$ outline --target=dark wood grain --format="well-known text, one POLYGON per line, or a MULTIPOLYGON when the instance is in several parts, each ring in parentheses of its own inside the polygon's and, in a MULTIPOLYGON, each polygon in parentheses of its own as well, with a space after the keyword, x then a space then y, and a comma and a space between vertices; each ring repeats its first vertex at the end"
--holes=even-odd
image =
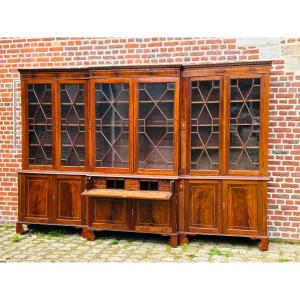
POLYGON ((80 195, 84 189, 84 181, 82 177, 78 176, 56 176, 56 218, 58 223, 64 223, 73 225, 76 224, 84 224, 85 212, 85 198, 80 195))
POLYGON ((188 225, 189 231, 196 232, 198 231, 203 232, 209 232, 220 233, 222 228, 221 191, 221 186, 220 182, 214 181, 202 181, 196 183, 194 182, 189 184, 189 196, 188 225))
POLYGON ((262 203, 264 203, 263 196, 260 191, 260 184, 255 182, 246 182, 248 181, 240 182, 234 181, 230 182, 226 180, 223 184, 223 189, 225 201, 224 224, 224 232, 230 234, 235 234, 240 235, 244 234, 251 235, 259 235, 261 230, 261 225, 262 219, 259 217, 263 209, 262 203))

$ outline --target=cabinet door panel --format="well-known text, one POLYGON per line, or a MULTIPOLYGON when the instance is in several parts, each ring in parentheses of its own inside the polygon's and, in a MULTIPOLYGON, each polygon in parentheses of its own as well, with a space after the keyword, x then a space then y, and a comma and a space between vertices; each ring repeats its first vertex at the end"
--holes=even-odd
POLYGON ((171 212, 170 201, 156 201, 142 200, 138 200, 136 204, 136 216, 135 229, 136 231, 161 232, 172 232, 171 225, 171 212))
POLYGON ((220 87, 221 83, 219 78, 212 79, 191 80, 190 113, 190 167, 191 171, 197 171, 201 170, 210 171, 214 170, 217 174, 219 167, 219 150, 220 128, 220 108, 221 94, 220 87))
POLYGON ((215 233, 221 233, 221 216, 220 193, 220 183, 213 181, 215 182, 202 182, 192 183, 189 185, 188 210, 188 230, 192 232, 215 233))
POLYGON ((51 215, 52 189, 52 180, 51 176, 36 175, 26 175, 23 182, 21 200, 23 203, 22 208, 23 206, 24 220, 27 221, 41 223, 50 223, 51 215))
POLYGON ((56 176, 56 189, 57 215, 56 215, 58 223, 69 224, 80 224, 84 223, 83 209, 84 207, 84 200, 81 195, 84 187, 83 179, 81 177, 65 176, 56 176))
POLYGON ((118 199, 90 198, 89 200, 93 205, 90 211, 92 218, 91 222, 93 227, 97 228, 110 229, 121 229, 128 230, 130 226, 130 220, 129 216, 130 216, 129 204, 128 200, 118 199))
POLYGON ((179 83, 177 79, 168 77, 160 78, 162 77, 152 78, 142 78, 138 79, 136 106, 136 115, 135 119, 137 131, 134 133, 137 141, 137 168, 139 174, 172 174, 177 173, 178 157, 178 136, 178 113, 179 83))
POLYGON ((224 228, 224 233, 230 234, 243 235, 257 235, 260 233, 262 224, 262 215, 264 204, 264 199, 261 195, 260 188, 261 183, 251 182, 225 182, 224 185, 225 209, 224 228))
POLYGON ((63 166, 84 167, 85 163, 85 152, 86 148, 85 143, 86 135, 85 130, 85 110, 86 106, 85 93, 85 86, 83 82, 77 83, 64 83, 60 84, 60 124, 61 130, 60 134, 61 152, 60 154, 61 158, 60 164, 63 166))
POLYGON ((258 171, 259 169, 260 128, 260 124, 261 120, 260 115, 261 110, 260 106, 261 98, 261 78, 250 78, 232 78, 230 81, 230 134, 229 147, 230 145, 229 154, 229 170, 235 170, 258 171))
POLYGON ((129 106, 130 92, 129 83, 127 82, 108 83, 104 82, 95 83, 95 90, 94 94, 95 100, 95 142, 96 146, 95 163, 96 167, 104 168, 129 169, 129 127, 130 111, 129 106))
POLYGON ((52 108, 53 104, 52 97, 52 88, 51 83, 33 83, 27 85, 27 99, 28 105, 27 109, 28 135, 28 148, 25 152, 26 154, 28 149, 28 161, 29 165, 46 165, 50 166, 53 164, 52 157, 52 119, 53 115, 52 108))

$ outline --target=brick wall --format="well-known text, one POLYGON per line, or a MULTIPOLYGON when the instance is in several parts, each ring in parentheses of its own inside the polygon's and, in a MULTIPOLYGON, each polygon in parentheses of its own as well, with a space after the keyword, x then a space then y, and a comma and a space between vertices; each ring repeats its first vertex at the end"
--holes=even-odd
POLYGON ((258 60, 273 60, 273 68, 271 74, 269 149, 269 167, 271 179, 268 190, 268 222, 270 236, 275 238, 300 239, 300 83, 300 39, 285 39, 281 38, 263 39, 205 38, 33 38, 0 38, 0 161, 0 222, 11 223, 15 222, 17 217, 17 181, 16 170, 21 167, 20 128, 20 97, 18 68, 38 68, 71 67, 129 64, 155 64, 228 62, 258 60))

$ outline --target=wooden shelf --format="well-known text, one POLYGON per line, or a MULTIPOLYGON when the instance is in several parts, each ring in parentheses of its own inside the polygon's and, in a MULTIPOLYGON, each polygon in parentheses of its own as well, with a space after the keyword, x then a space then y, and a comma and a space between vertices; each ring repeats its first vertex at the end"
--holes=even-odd
POLYGON ((112 198, 120 198, 125 199, 123 198, 138 199, 159 200, 170 200, 172 194, 171 192, 159 191, 143 191, 139 190, 137 191, 118 189, 91 189, 89 190, 85 190, 82 194, 82 195, 90 197, 112 198))

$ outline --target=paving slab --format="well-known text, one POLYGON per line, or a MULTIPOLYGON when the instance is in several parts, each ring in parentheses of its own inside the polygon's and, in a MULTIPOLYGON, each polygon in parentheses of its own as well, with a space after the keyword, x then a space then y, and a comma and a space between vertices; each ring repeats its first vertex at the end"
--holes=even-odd
POLYGON ((300 262, 300 243, 288 243, 284 241, 275 241, 270 243, 269 251, 261 252, 258 248, 257 242, 248 239, 234 238, 206 237, 201 236, 191 237, 188 245, 180 246, 176 248, 172 248, 167 244, 168 238, 157 235, 148 235, 124 233, 106 232, 97 233, 95 241, 88 241, 81 237, 80 230, 69 228, 35 226, 22 236, 15 234, 15 227, 4 225, 0 227, 0 262, 58 262, 150 262, 152 263, 157 262, 216 263, 274 262, 279 263, 293 263, 300 262))

